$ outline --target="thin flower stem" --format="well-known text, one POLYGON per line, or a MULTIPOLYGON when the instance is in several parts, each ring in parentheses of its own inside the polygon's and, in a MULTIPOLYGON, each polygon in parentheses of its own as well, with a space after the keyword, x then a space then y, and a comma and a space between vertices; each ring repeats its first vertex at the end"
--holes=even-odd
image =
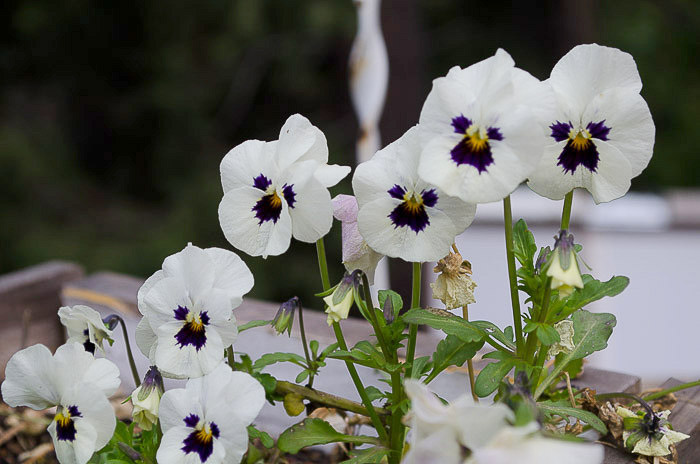
MULTIPOLYGON (((353 363, 349 361, 345 361, 346 366, 359 395, 376 430, 380 439, 385 443, 390 444, 389 437, 386 430, 369 398, 353 363)), ((320 238, 316 243, 319 268, 322 280, 323 290, 326 291, 330 288, 330 281, 328 271, 325 249, 323 238, 320 238)), ((348 348, 339 323, 333 322, 333 329, 340 349, 347 351, 348 348)))
MULTIPOLYGON (((417 263, 413 262, 412 285, 412 290, 411 309, 418 308, 420 307, 421 280, 421 263, 417 263)), ((408 344, 406 354, 406 362, 409 364, 407 368, 406 376, 410 378, 415 354, 417 334, 417 324, 409 324, 409 333, 408 344)))
POLYGON ((657 392, 647 395, 643 399, 647 401, 651 401, 681 390, 698 386, 700 386, 700 380, 689 382, 685 383, 657 392))
POLYGON ((514 325, 514 329, 516 340, 516 354, 522 355, 524 348, 522 330, 522 323, 520 309, 520 305, 518 293, 516 272, 514 251, 513 232, 511 204, 510 195, 503 198, 504 214, 504 222, 507 260, 511 299, 514 325))
POLYGON ((614 393, 599 394, 595 395, 595 400, 603 400, 617 398, 627 398, 632 399, 639 403, 648 413, 653 413, 653 409, 645 400, 638 396, 633 394, 622 392, 612 392, 614 393))
MULTIPOLYGON (((475 391, 475 378, 472 358, 467 359, 467 365, 469 378, 469 382, 471 394, 476 404, 479 402, 479 398, 475 391)), ((468 314, 468 306, 464 305, 462 309, 462 313, 464 321, 468 321, 469 317, 468 314)))
POLYGON ((371 296, 369 282, 366 274, 362 273, 362 278, 364 290, 364 298, 371 325, 373 326, 376 336, 385 358, 389 361, 394 361, 394 353, 390 351, 385 339, 375 311, 371 296))
POLYGON ((565 195, 561 221, 561 229, 566 231, 569 227, 570 219, 572 207, 573 195, 573 190, 565 195))
POLYGON ((133 356, 125 321, 118 315, 115 315, 117 319, 121 325, 126 348, 129 363, 130 367, 136 387, 140 386, 141 382, 133 356))
MULTIPOLYGON (((537 316, 537 322, 543 323, 546 322, 548 315, 548 311, 551 298, 551 278, 547 278, 545 282, 545 289, 540 306, 540 310, 537 316)), ((525 351, 525 360, 529 362, 534 361, 534 357, 537 341, 536 330, 529 333, 527 337, 527 341, 525 351)))
POLYGON ((229 365, 232 370, 235 370, 234 366, 235 360, 233 346, 231 345, 226 349, 226 353, 228 362, 229 365))
POLYGON ((310 388, 313 384, 314 378, 314 366, 311 359, 309 352, 305 331, 303 317, 303 309, 301 303, 298 306, 299 311, 298 315, 302 344, 304 351, 305 356, 310 372, 308 385, 310 388))

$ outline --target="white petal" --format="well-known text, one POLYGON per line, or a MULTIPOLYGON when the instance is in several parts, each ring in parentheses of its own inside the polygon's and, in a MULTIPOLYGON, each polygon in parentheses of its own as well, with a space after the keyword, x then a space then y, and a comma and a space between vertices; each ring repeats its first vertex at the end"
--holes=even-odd
POLYGON ((595 44, 577 45, 563 57, 559 61, 553 68, 549 81, 560 98, 570 102, 569 106, 580 113, 597 94, 606 90, 618 87, 625 87, 637 92, 641 91, 642 85, 636 64, 632 56, 615 48, 606 47, 595 44))
POLYGON ((137 345, 143 354, 148 357, 151 363, 155 363, 155 345, 157 342, 157 337, 149 322, 148 316, 144 316, 135 329, 135 340, 137 345))
POLYGON ((269 180, 276 175, 277 169, 274 158, 277 142, 265 142, 257 140, 248 140, 230 150, 221 161, 220 170, 223 189, 225 193, 231 190, 242 187, 252 187, 254 183, 254 179, 261 174, 265 175, 269 180))
POLYGON ((289 117, 281 129, 277 149, 277 157, 281 170, 296 162, 310 160, 314 160, 320 165, 326 164, 328 159, 328 151, 327 142, 325 136, 321 130, 311 124, 309 120, 300 114, 295 114, 289 117))
POLYGON ((585 168, 579 168, 572 174, 565 171, 562 167, 558 165, 559 157, 566 144, 566 140, 558 143, 548 145, 536 169, 530 174, 527 186, 540 195, 544 196, 553 200, 562 200, 566 194, 577 187, 583 187, 590 184, 590 171, 585 168))
POLYGON ((94 446, 94 450, 98 450, 106 445, 112 437, 116 426, 116 419, 114 409, 102 391, 94 388, 94 384, 90 383, 77 383, 61 398, 61 405, 66 406, 76 405, 83 418, 75 419, 76 429, 79 423, 87 422, 96 433, 94 446))
POLYGON ((333 165, 329 165, 325 164, 318 167, 314 173, 314 177, 326 188, 331 187, 336 185, 350 173, 351 169, 349 166, 333 165))
POLYGON ((253 256, 281 255, 289 248, 292 234, 292 226, 286 202, 283 201, 282 209, 279 220, 275 223, 270 220, 260 224, 252 208, 262 196, 260 190, 250 187, 244 187, 226 192, 219 206, 219 218, 222 230, 228 241, 235 247, 253 256))
POLYGON ((206 311, 212 321, 222 321, 229 320, 232 315, 232 310, 231 301, 227 292, 217 289, 213 289, 202 298, 196 302, 193 308, 195 312, 202 312, 206 311))
POLYGON ((186 307, 191 309, 192 301, 189 297, 183 282, 179 279, 171 277, 166 277, 155 283, 144 299, 145 306, 148 312, 149 322, 153 326, 173 320, 174 316, 174 311, 179 307, 186 307))
POLYGON ((222 422, 223 425, 220 426, 221 434, 218 441, 222 445, 225 450, 226 463, 240 463, 248 448, 248 436, 247 427, 239 423, 235 422, 235 416, 230 415, 228 422, 222 422))
POLYGON ((238 329, 235 316, 232 315, 230 320, 212 323, 211 325, 218 333, 221 339, 223 345, 225 349, 229 347, 234 343, 237 338, 238 334, 238 329))
POLYGON ((418 440, 413 441, 409 450, 402 462, 404 464, 462 464, 462 452, 461 447, 453 430, 447 427, 439 427, 432 430, 429 435, 418 440))
POLYGON ((181 251, 168 257, 164 260, 162 268, 166 276, 176 278, 182 282, 190 298, 194 301, 196 301, 203 297, 213 286, 215 278, 215 272, 213 261, 205 251, 200 248, 190 244, 181 251))
MULTIPOLYGON (((632 168, 629 162, 618 149, 608 142, 596 140, 596 144, 600 157, 597 171, 591 177, 591 183, 589 189, 596 203, 606 202, 611 201, 624 195, 630 189, 632 174, 632 168)), ((582 166, 577 169, 585 169, 582 166)))
POLYGON ((214 370, 223 360, 224 347, 221 339, 216 330, 210 326, 206 327, 206 343, 197 351, 195 347, 191 345, 180 346, 175 336, 181 329, 183 325, 181 321, 175 321, 164 324, 157 329, 158 343, 155 354, 156 364, 162 371, 179 376, 184 376, 193 378, 202 376, 214 370))
POLYGON ((82 345, 75 343, 61 345, 56 351, 54 358, 55 367, 54 382, 58 384, 60 393, 67 391, 78 381, 90 383, 100 390, 105 397, 114 394, 120 385, 119 370, 115 364, 105 358, 95 359, 93 355, 85 351, 82 345))
POLYGON ((239 256, 231 251, 219 248, 208 248, 205 250, 214 263, 215 275, 214 287, 225 290, 231 299, 231 307, 234 308, 240 305, 243 296, 250 291, 254 284, 254 279, 252 274, 247 266, 239 256))
POLYGON ((292 222, 292 229, 294 238, 300 241, 308 243, 312 243, 324 236, 329 232, 332 225, 333 216, 331 200, 330 194, 327 189, 316 180, 312 178, 304 188, 297 192, 296 201, 293 208, 289 208, 289 212, 292 222))
POLYGON ((179 388, 166 391, 161 398, 158 414, 163 432, 167 433, 170 428, 184 427, 184 419, 191 414, 197 415, 200 419, 204 419, 204 413, 198 395, 193 395, 191 389, 179 388))
POLYGON ((48 431, 53 440, 55 452, 58 459, 61 464, 85 464, 92 456, 97 448, 95 444, 97 433, 90 423, 82 420, 76 420, 74 424, 76 429, 76 436, 73 442, 62 440, 58 440, 56 434, 56 421, 52 422, 48 427, 48 431))
MULTIPOLYGON (((237 371, 231 373, 228 386, 225 390, 226 394, 226 402, 235 414, 236 418, 242 423, 247 426, 253 422, 262 408, 265 402, 265 391, 261 384, 249 374, 237 371)), ((208 410, 208 416, 212 413, 208 410)))
POLYGON ((53 379, 54 375, 54 365, 51 353, 48 348, 43 345, 33 345, 14 354, 7 364, 5 372, 5 380, 2 384, 2 398, 9 405, 13 407, 26 406, 39 410, 56 405, 60 400, 60 393, 53 379))
POLYGON ((159 281, 163 279, 165 275, 162 269, 157 271, 149 277, 139 289, 137 295, 137 303, 140 313, 144 315, 148 314, 148 310, 146 308, 145 297, 155 284, 159 281))
MULTIPOLYGON (((202 464, 200 457, 196 452, 186 454, 182 451, 184 440, 195 430, 188 427, 175 427, 164 433, 160 446, 158 449, 156 457, 158 464, 202 464)), ((224 462, 225 457, 225 451, 219 440, 214 439, 212 454, 206 459, 206 464, 219 464, 224 462)))

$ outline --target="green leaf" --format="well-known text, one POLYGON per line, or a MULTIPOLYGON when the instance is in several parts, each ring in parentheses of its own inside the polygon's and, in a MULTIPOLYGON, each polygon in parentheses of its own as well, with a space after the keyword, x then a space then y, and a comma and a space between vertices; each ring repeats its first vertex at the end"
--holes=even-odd
MULTIPOLYGON (((574 379, 580 375, 583 369, 583 359, 576 359, 578 360, 573 360, 563 367, 562 371, 568 372, 571 379, 574 379)), ((561 363, 566 353, 559 353, 555 359, 555 366, 561 363)))
POLYGON ((267 366, 281 362, 290 362, 298 365, 302 367, 307 367, 305 358, 295 353, 273 352, 275 353, 267 353, 261 356, 253 365, 253 369, 258 372, 262 370, 267 366))
POLYGON ((264 389, 268 400, 272 402, 274 398, 277 381, 273 376, 267 373, 254 373, 253 376, 255 378, 260 382, 264 389))
POLYGON ((297 383, 300 383, 304 381, 310 375, 310 371, 306 369, 299 373, 295 379, 296 384, 297 383))
POLYGON ((425 356, 423 357, 415 358, 411 372, 411 378, 415 378, 419 379, 425 374, 430 367, 429 365, 430 361, 430 356, 425 356))
POLYGON ((483 345, 484 341, 472 342, 466 342, 453 335, 449 335, 439 342, 433 355, 433 370, 428 378, 431 379, 450 366, 461 366, 469 359, 473 358, 476 353, 483 345))
POLYGON ((534 256, 537 251, 536 243, 533 234, 528 230, 526 222, 521 218, 513 227, 514 254, 523 267, 534 268, 533 263, 534 256))
POLYGON ((268 449, 274 447, 274 441, 271 436, 267 433, 263 431, 257 429, 251 425, 247 427, 248 434, 250 439, 260 439, 261 443, 268 449))
POLYGON ((318 360, 322 360, 326 358, 329 354, 338 349, 339 347, 338 343, 333 343, 325 348, 321 353, 318 358, 318 360))
POLYGON ((309 343, 309 347, 311 351, 312 355, 312 359, 318 358, 317 357, 317 355, 319 346, 319 342, 316 340, 311 340, 309 343))
POLYGON ((309 446, 336 442, 381 444, 377 437, 346 435, 338 432, 327 422, 321 419, 312 419, 308 418, 300 423, 294 425, 283 432, 278 438, 277 445, 282 452, 295 454, 303 448, 309 446))
POLYGON ((341 464, 374 464, 382 462, 382 459, 390 454, 391 450, 383 447, 373 447, 368 449, 354 450, 350 452, 352 457, 348 460, 342 461, 341 464))
POLYGON ((387 395, 377 388, 373 386, 366 386, 365 390, 370 401, 373 401, 386 397, 387 395))
POLYGON ((386 299, 389 298, 391 299, 394 316, 395 320, 398 317, 400 312, 403 307, 403 302, 401 296, 397 293, 391 290, 379 290, 378 293, 379 308, 383 310, 386 299))
POLYGON ((545 416, 548 419, 555 415, 565 418, 569 416, 576 418, 586 423, 605 436, 608 432, 607 428, 601 419, 591 412, 569 406, 562 402, 546 402, 537 403, 539 408, 545 416))
POLYGON ((475 384, 475 393, 480 397, 486 397, 495 391, 503 379, 515 366, 524 363, 513 357, 501 352, 496 352, 500 360, 497 362, 490 363, 485 366, 478 375, 475 384))
POLYGON ((254 320, 247 323, 238 326, 238 331, 239 333, 252 328, 263 326, 271 324, 272 320, 254 320))
POLYGON ((584 287, 583 289, 578 289, 567 299, 556 301, 551 313, 557 316, 555 322, 566 318, 577 310, 593 302, 601 299, 607 296, 612 297, 621 293, 629 285, 629 278, 624 276, 616 276, 605 282, 597 280, 587 274, 582 276, 584 287))
POLYGON ((581 310, 573 314, 572 318, 574 325, 574 338, 573 336, 574 349, 562 358, 561 364, 555 366, 554 368, 537 389, 534 396, 536 400, 542 393, 558 376, 566 365, 573 360, 584 358, 594 352, 599 351, 607 347, 607 340, 611 335, 616 322, 615 316, 607 313, 592 313, 585 310, 581 310))
POLYGON ((482 340, 485 336, 485 332, 469 322, 447 311, 433 308, 428 310, 416 308, 410 310, 402 316, 404 322, 416 324, 424 324, 444 332, 449 335, 453 335, 466 342, 474 342, 482 340))
POLYGON ((543 345, 550 346, 560 341, 560 336, 558 332, 551 326, 544 323, 538 323, 536 333, 537 337, 543 345))

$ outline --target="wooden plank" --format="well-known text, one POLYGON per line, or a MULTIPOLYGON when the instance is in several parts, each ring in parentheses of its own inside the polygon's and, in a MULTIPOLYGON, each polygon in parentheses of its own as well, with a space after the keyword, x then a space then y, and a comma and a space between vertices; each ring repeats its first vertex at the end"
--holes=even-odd
MULTIPOLYGON (((696 463, 700 462, 700 386, 675 392, 675 395, 678 401, 676 405, 673 409, 669 419, 675 430, 690 435, 690 437, 677 445, 677 450, 679 454, 679 463, 696 463)), ((672 387, 685 383, 672 377, 660 386, 664 389, 672 387)))
POLYGON ((60 292, 63 284, 82 277, 83 269, 76 264, 62 261, 51 261, 0 276, 0 379, 4 379, 4 371, 6 363, 13 354, 23 347, 39 343, 43 343, 53 350, 64 342, 64 333, 57 316, 57 311, 60 305, 60 292))

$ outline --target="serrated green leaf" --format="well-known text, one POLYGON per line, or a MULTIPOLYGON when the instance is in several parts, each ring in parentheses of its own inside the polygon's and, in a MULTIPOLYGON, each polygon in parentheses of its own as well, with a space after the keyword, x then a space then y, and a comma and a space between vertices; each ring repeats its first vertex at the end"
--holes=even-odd
POLYGON ((309 347, 312 353, 312 359, 317 357, 318 350, 319 346, 319 342, 316 340, 311 340, 309 343, 309 347))
POLYGON ((249 438, 253 439, 258 438, 265 447, 269 449, 274 446, 274 441, 271 436, 267 433, 263 431, 257 429, 251 425, 247 427, 249 438))
POLYGON ((373 401, 386 397, 386 396, 382 391, 377 388, 373 386, 367 386, 366 385, 365 390, 370 401, 373 401))
POLYGON ((560 336, 558 332, 552 326, 542 323, 537 325, 536 335, 543 345, 550 346, 560 341, 560 336))
POLYGON ((321 419, 312 419, 308 418, 300 423, 294 425, 283 432, 278 438, 277 445, 281 451, 294 454, 303 448, 309 446, 336 442, 357 443, 365 443, 380 444, 380 442, 376 437, 348 435, 339 433, 327 422, 321 419))
POLYGON ((444 332, 449 335, 453 335, 466 342, 474 342, 482 340, 485 336, 485 332, 469 322, 446 311, 432 308, 428 310, 416 308, 410 310, 402 316, 404 322, 415 324, 424 324, 444 332))
POLYGON ((430 358, 429 356, 420 357, 415 359, 411 371, 411 378, 420 378, 426 373, 429 368, 430 358))
POLYGON ((339 348, 339 347, 338 343, 333 343, 325 348, 321 353, 318 358, 319 360, 323 360, 324 359, 331 353, 339 348))
POLYGON ((573 336, 574 349, 563 357, 560 365, 556 365, 550 373, 538 387, 534 396, 536 400, 544 391, 559 375, 563 369, 570 361, 583 358, 596 351, 604 349, 607 345, 607 340, 611 335, 616 322, 615 316, 607 313, 593 313, 583 310, 574 313, 572 317, 574 325, 574 338, 573 336))
POLYGON ((479 373, 475 382, 475 393, 480 397, 486 397, 495 391, 503 379, 517 364, 517 360, 512 357, 507 357, 500 361, 487 364, 479 373))
POLYGON ((358 450, 352 450, 351 453, 352 457, 348 460, 342 461, 341 464, 373 464, 380 463, 384 457, 388 456, 391 450, 381 447, 371 447, 373 448, 358 450))
POLYGON ((281 362, 290 362, 302 367, 306 367, 306 361, 304 357, 294 353, 275 352, 273 353, 267 353, 261 356, 253 365, 253 369, 258 372, 262 370, 267 366, 281 362))
POLYGON ((453 335, 449 335, 439 342, 433 355, 433 369, 428 378, 430 381, 439 373, 451 366, 461 366, 469 359, 473 358, 476 353, 483 345, 484 341, 472 342, 466 342, 453 335))
POLYGON ((604 282, 595 279, 586 273, 582 278, 584 285, 584 289, 578 289, 569 297, 563 300, 555 300, 553 306, 551 313, 556 315, 555 322, 566 318, 577 310, 591 303, 601 299, 607 296, 612 297, 621 293, 629 285, 629 278, 624 276, 616 276, 604 282))
POLYGON ((306 369, 299 373, 295 379, 296 384, 297 383, 300 383, 304 381, 310 374, 310 371, 306 369))
POLYGON ((519 219, 513 228, 514 254, 523 267, 533 268, 533 261, 537 248, 533 234, 529 230, 526 223, 523 219, 519 219))
POLYGON ((537 405, 544 415, 549 418, 553 415, 557 415, 563 418, 570 416, 578 419, 586 423, 605 436, 608 432, 607 428, 604 423, 604 422, 591 412, 565 405, 559 402, 542 402, 537 405))
POLYGON ((481 330, 486 334, 491 336, 498 341, 511 350, 515 350, 516 347, 512 340, 514 340, 512 327, 507 327, 506 330, 510 329, 510 336, 507 335, 506 332, 500 330, 500 328, 494 324, 488 321, 470 321, 470 323, 481 330))

